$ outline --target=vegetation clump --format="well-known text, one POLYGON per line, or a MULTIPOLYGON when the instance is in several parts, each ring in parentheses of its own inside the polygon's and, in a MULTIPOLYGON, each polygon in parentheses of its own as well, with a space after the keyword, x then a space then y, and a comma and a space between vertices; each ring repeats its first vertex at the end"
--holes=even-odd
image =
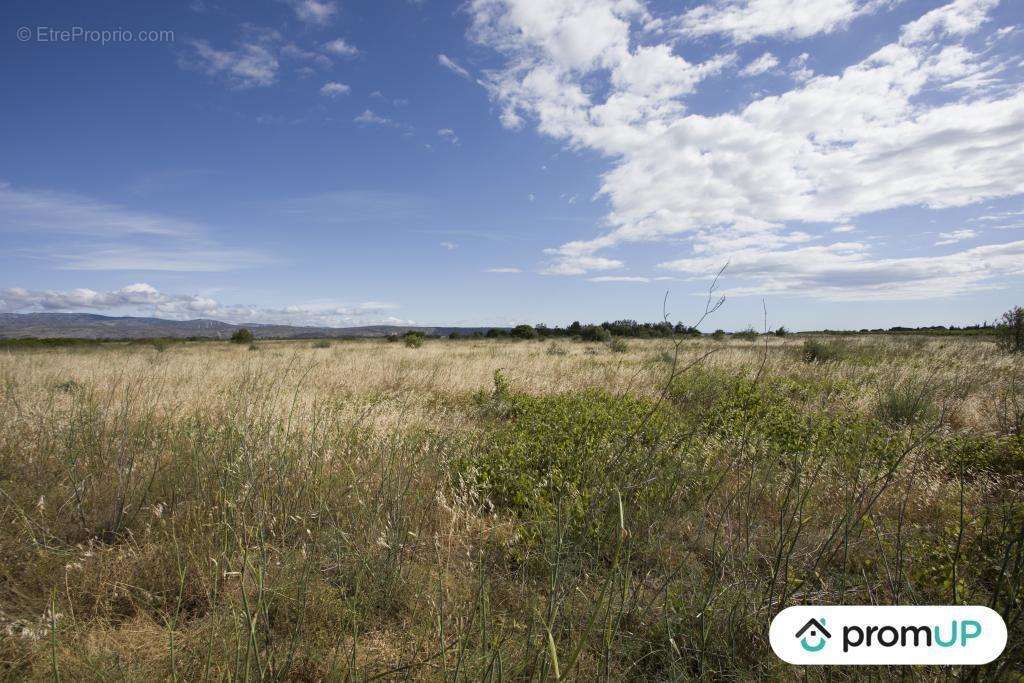
POLYGON ((425 336, 422 332, 414 331, 409 331, 403 335, 403 340, 406 347, 411 348, 419 348, 423 346, 425 340, 425 336))
POLYGON ((230 338, 230 342, 237 344, 251 344, 254 339, 253 333, 248 329, 243 327, 233 332, 230 338))
POLYGON ((510 336, 513 338, 525 340, 532 340, 537 339, 539 335, 537 331, 533 326, 526 324, 521 324, 514 327, 510 332, 510 336))
POLYGON ((1006 351, 1012 353, 1024 353, 1024 308, 1017 306, 1002 315, 995 328, 999 346, 1006 351))

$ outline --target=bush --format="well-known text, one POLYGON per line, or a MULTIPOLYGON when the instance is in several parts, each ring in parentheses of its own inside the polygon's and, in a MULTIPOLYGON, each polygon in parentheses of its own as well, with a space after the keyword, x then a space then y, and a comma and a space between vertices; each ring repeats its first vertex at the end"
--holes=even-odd
POLYGON ((510 334, 513 338, 528 340, 537 339, 539 335, 535 328, 527 324, 516 325, 511 331, 510 334))
POLYGON ((789 335, 789 331, 783 326, 781 326, 775 330, 774 335, 778 337, 785 337, 789 335))
POLYGON ((603 327, 592 325, 587 325, 580 331, 580 337, 583 341, 600 342, 608 342, 612 337, 610 331, 603 327))
POLYGON ((456 331, 452 331, 447 337, 451 340, 458 340, 463 338, 463 336, 460 332, 456 331))
POLYGON ((316 340, 312 345, 312 348, 317 349, 325 349, 331 347, 331 342, 326 339, 316 340))
POLYGON ((555 342, 551 342, 548 346, 546 352, 548 355, 561 356, 567 355, 568 351, 563 347, 555 342))
POLYGON ((658 410, 645 420, 653 407, 645 401, 626 396, 615 396, 596 390, 538 397, 513 392, 501 372, 495 373, 495 389, 487 404, 502 405, 504 410, 487 413, 501 416, 489 424, 484 445, 455 463, 455 480, 477 492, 485 504, 527 522, 521 529, 527 542, 536 541, 540 522, 547 522, 561 515, 569 535, 582 540, 597 538, 605 520, 594 514, 615 498, 615 490, 631 492, 634 510, 655 509, 654 499, 647 499, 656 487, 650 474, 666 464, 672 456, 672 440, 664 438, 669 430, 666 414, 658 410))
POLYGON ((423 333, 415 331, 408 331, 403 337, 405 346, 409 348, 420 348, 423 344, 425 340, 425 336, 423 333))
POLYGON ((501 338, 508 337, 509 333, 507 330, 499 328, 491 328, 487 331, 486 336, 488 338, 501 338))
POLYGON ((756 341, 760 335, 752 326, 748 326, 745 330, 733 333, 732 337, 745 341, 756 341))
POLYGON ((997 344, 1004 350, 1011 353, 1024 353, 1024 308, 1017 306, 1003 314, 996 326, 997 344))
POLYGON ((719 341, 724 340, 727 334, 721 329, 716 329, 711 336, 713 340, 719 341))
POLYGON ((251 331, 246 328, 240 328, 231 335, 230 340, 232 343, 241 344, 249 344, 253 342, 254 337, 251 331))
POLYGON ((169 348, 170 344, 169 340, 163 339, 154 339, 151 343, 152 347, 158 352, 161 353, 165 351, 169 348))
POLYGON ((908 426, 934 416, 936 409, 932 394, 928 387, 916 382, 905 381, 890 384, 882 389, 878 397, 874 412, 877 419, 895 427, 908 426))
POLYGON ((840 360, 841 355, 840 350, 835 344, 825 342, 815 339, 808 339, 804 341, 801 352, 802 361, 809 363, 823 363, 840 360))
POLYGON ((609 350, 615 353, 624 353, 629 350, 629 346, 622 338, 612 338, 608 343, 609 350))

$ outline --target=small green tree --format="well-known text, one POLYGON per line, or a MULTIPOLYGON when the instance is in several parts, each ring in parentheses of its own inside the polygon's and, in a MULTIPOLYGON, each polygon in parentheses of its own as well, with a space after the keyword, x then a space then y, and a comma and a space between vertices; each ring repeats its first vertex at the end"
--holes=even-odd
POLYGON ((521 324, 516 326, 511 330, 510 335, 514 338, 528 340, 538 339, 538 331, 533 326, 526 324, 521 324))
POLYGON ((252 332, 246 328, 239 328, 230 336, 230 341, 237 344, 251 344, 254 338, 252 332))
POLYGON ((413 348, 420 348, 423 344, 426 336, 422 333, 417 331, 408 331, 403 337, 404 342, 406 347, 413 348))
POLYGON ((1016 306, 1003 314, 996 325, 997 342, 1001 348, 1011 353, 1024 353, 1024 308, 1016 306))
POLYGON ((789 332, 784 326, 780 326, 779 328, 775 330, 774 335, 778 337, 784 337, 788 336, 789 332))
POLYGON ((583 341, 587 341, 606 342, 610 340, 612 336, 609 330, 601 326, 591 325, 586 325, 580 332, 580 336, 583 341))

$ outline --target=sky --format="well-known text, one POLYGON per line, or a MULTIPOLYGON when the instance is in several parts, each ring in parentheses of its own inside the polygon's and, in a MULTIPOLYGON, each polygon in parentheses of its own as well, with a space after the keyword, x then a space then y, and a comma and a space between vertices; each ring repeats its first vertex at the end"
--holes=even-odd
POLYGON ((1024 300, 1024 8, 1018 0, 711 0, 702 3, 631 0, 212 0, 91 3, 7 0, 0 22, 0 312, 64 311, 340 326, 371 324, 503 325, 622 319, 692 321, 700 317, 713 278, 727 302, 703 327, 737 329, 748 325, 808 329, 979 323, 1024 300))

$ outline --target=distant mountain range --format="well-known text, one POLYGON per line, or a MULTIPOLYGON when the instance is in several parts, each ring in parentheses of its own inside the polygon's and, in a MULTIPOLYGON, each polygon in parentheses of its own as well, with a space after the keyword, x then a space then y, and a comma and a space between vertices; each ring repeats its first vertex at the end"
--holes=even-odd
POLYGON ((371 338, 403 333, 413 330, 429 335, 445 336, 456 330, 461 333, 485 332, 491 328, 483 327, 396 326, 382 325, 341 328, 250 323, 234 324, 208 319, 180 320, 140 317, 117 317, 94 314, 74 313, 0 313, 0 338, 61 338, 108 339, 187 338, 192 337, 218 339, 227 339, 237 330, 244 327, 250 330, 256 338, 299 339, 330 338, 371 338))

